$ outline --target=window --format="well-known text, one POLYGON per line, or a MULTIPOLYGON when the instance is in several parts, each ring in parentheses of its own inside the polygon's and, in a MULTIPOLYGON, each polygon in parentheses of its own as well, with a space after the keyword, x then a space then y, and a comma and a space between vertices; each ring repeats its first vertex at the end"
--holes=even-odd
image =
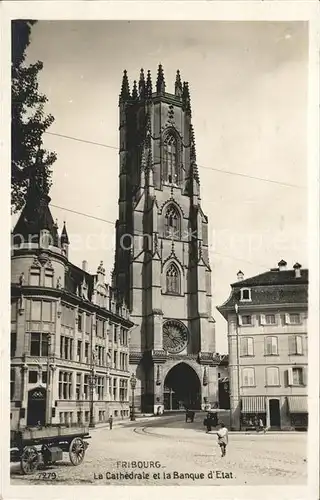
POLYGON ((82 362, 82 341, 78 340, 77 343, 77 360, 78 362, 82 362))
POLYGON ((169 205, 169 206, 166 210, 165 214, 164 223, 165 227, 164 228, 164 236, 176 239, 180 239, 181 223, 180 214, 177 208, 173 205, 169 205))
POLYGON ((255 385, 254 368, 243 368, 242 373, 242 382, 243 386, 253 386, 255 385))
POLYGON ((31 333, 30 355, 35 356, 42 356, 47 357, 48 355, 48 346, 49 344, 48 339, 48 335, 44 333, 31 333))
POLYGON ((116 401, 117 393, 117 380, 115 377, 113 380, 113 400, 116 401))
POLYGON ((289 355, 303 355, 303 341, 302 336, 298 335, 294 335, 289 337, 289 355))
POLYGON ((52 303, 47 301, 43 301, 42 304, 42 321, 51 322, 52 320, 52 303))
POLYGON ((71 399, 72 381, 72 372, 66 372, 60 371, 59 374, 59 399, 69 400, 71 399))
POLYGON ((30 281, 30 286, 40 286, 40 270, 37 270, 35 269, 30 272, 30 276, 29 283, 30 281))
POLYGON ((178 268, 175 263, 171 263, 166 272, 166 293, 173 294, 177 295, 180 294, 180 273, 178 268))
POLYGON ((278 338, 276 337, 266 337, 265 342, 265 355, 269 356, 270 355, 278 355, 278 338))
POLYGON ((289 324, 300 324, 301 320, 300 319, 300 314, 298 313, 289 313, 291 314, 286 314, 286 323, 289 324))
POLYGON ((121 402, 125 401, 126 395, 126 391, 125 386, 126 388, 126 382, 128 382, 124 379, 120 379, 119 396, 121 402))
POLYGON ((61 336, 60 339, 60 356, 62 359, 73 360, 73 339, 69 337, 65 336, 61 336))
POLYGON ((36 371, 29 371, 28 378, 29 383, 37 383, 38 381, 38 372, 36 371))
POLYGON ((251 290, 248 288, 242 288, 240 291, 240 300, 243 301, 251 301, 251 290))
POLYGON ((97 319, 96 330, 96 332, 97 336, 102 338, 103 336, 103 320, 101 319, 97 319))
POLYGON ((252 325, 252 319, 251 315, 244 315, 240 316, 240 325, 244 326, 248 325, 252 325))
POLYGON ((84 377, 84 398, 86 401, 89 397, 89 375, 85 374, 84 377))
POLYGON ((85 359, 85 363, 89 363, 89 342, 85 342, 85 351, 84 355, 85 359))
POLYGON ((163 152, 164 169, 163 170, 164 175, 163 177, 165 182, 174 183, 178 183, 179 179, 178 180, 178 176, 177 145, 177 141, 175 137, 171 134, 166 137, 164 141, 163 152))
POLYGON ((90 314, 86 314, 85 331, 87 334, 91 334, 92 324, 92 316, 90 314))
POLYGON ((16 355, 17 339, 17 333, 15 332, 11 332, 11 339, 10 346, 11 358, 15 356, 16 355))
POLYGON ((34 321, 41 321, 41 301, 37 300, 33 300, 31 304, 31 320, 34 321))
POLYGON ((242 385, 245 387, 250 387, 255 386, 255 375, 254 368, 248 367, 242 369, 242 385))
POLYGON ((79 313, 78 316, 78 330, 81 332, 83 330, 82 317, 82 313, 79 313))
POLYGON ((16 369, 12 368, 10 370, 10 399, 11 401, 14 397, 15 393, 15 370, 16 369))
POLYGON ((265 318, 266 325, 272 325, 276 323, 276 319, 274 314, 267 314, 266 313, 265 318))
POLYGON ((44 286, 47 287, 53 287, 53 271, 46 270, 45 273, 45 277, 44 286))
POLYGON ((79 400, 81 399, 81 373, 76 373, 76 399, 79 400))
POLYGON ((97 388, 98 400, 103 400, 104 394, 104 377, 99 376, 98 378, 97 376, 97 388))
POLYGON ((71 328, 74 328, 75 326, 75 312, 74 308, 70 307, 66 305, 63 305, 62 308, 61 321, 61 325, 71 328))
POLYGON ((251 337, 244 337, 240 339, 240 356, 252 356, 254 355, 253 348, 253 338, 251 337))
POLYGON ((303 369, 300 367, 296 367, 292 368, 292 385, 296 386, 300 386, 303 385, 303 369))
POLYGON ((17 301, 11 303, 11 323, 16 323, 17 319, 17 301))
POLYGON ((267 367, 266 370, 266 385, 269 386, 278 386, 280 385, 279 380, 279 368, 277 367, 267 367))
POLYGON ((45 384, 47 383, 47 371, 43 371, 42 374, 42 383, 45 384))
POLYGON ((113 361, 114 365, 114 368, 117 368, 117 351, 114 351, 114 357, 113 361))
POLYGON ((117 343, 117 326, 115 325, 113 326, 114 332, 114 343, 117 343))

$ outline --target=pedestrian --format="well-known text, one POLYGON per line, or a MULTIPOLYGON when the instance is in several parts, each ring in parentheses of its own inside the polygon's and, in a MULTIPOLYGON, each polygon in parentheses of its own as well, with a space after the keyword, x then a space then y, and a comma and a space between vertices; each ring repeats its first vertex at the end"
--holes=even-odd
POLYGON ((114 416, 110 415, 108 420, 109 424, 109 429, 112 430, 113 421, 113 417, 114 416))
POLYGON ((226 454, 226 449, 228 442, 228 430, 223 422, 221 422, 219 431, 217 432, 218 440, 218 445, 220 446, 221 452, 221 457, 224 457, 226 454))
POLYGON ((264 429, 264 424, 262 418, 260 418, 259 421, 259 430, 260 430, 264 431, 265 427, 264 429))

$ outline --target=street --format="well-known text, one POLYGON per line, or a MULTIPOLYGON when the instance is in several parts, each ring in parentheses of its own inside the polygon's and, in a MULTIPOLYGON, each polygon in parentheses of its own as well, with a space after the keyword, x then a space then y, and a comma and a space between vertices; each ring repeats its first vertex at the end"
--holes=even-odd
POLYGON ((241 485, 266 485, 305 484, 307 480, 307 433, 274 433, 260 434, 230 433, 226 457, 221 458, 215 433, 206 434, 202 423, 204 415, 199 413, 196 417, 194 423, 185 423, 184 415, 165 416, 144 421, 116 425, 111 432, 108 427, 102 427, 91 430, 90 444, 82 464, 76 467, 71 465, 66 454, 65 461, 46 468, 45 472, 55 472, 55 479, 47 475, 48 479, 39 473, 29 476, 21 475, 18 463, 11 465, 11 485, 55 483, 62 485, 74 484, 123 485, 222 485, 226 486, 241 485))

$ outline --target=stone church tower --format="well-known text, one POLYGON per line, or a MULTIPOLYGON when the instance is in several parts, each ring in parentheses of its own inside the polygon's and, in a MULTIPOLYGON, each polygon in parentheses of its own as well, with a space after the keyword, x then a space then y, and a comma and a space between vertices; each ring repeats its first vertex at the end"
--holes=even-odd
POLYGON ((163 69, 160 64, 154 89, 149 70, 146 77, 142 69, 138 83, 134 81, 131 92, 126 71, 124 73, 119 101, 120 119, 119 218, 116 223, 116 260, 113 276, 114 284, 124 296, 131 313, 131 319, 136 325, 131 332, 130 351, 130 365, 137 378, 135 405, 141 411, 156 411, 160 408, 177 409, 184 406, 198 408, 218 402, 217 359, 215 352, 215 322, 211 314, 211 271, 208 254, 208 220, 201 207, 199 174, 197 169, 194 133, 191 121, 191 110, 188 83, 182 82, 178 70, 173 93, 167 92, 163 69))

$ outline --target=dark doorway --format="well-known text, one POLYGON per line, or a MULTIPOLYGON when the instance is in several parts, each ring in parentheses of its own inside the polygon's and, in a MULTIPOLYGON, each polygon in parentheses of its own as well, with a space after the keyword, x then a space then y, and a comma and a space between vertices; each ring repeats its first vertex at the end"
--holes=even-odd
POLYGON ((37 425, 39 423, 44 426, 45 422, 46 402, 46 391, 43 387, 39 387, 29 391, 28 396, 27 424, 29 426, 37 425))
POLYGON ((269 404, 270 422, 270 426, 273 427, 280 427, 280 409, 279 400, 277 399, 271 399, 270 401, 269 399, 269 404))
POLYGON ((200 409, 201 403, 201 387, 199 378, 195 371, 188 365, 184 363, 180 363, 172 368, 167 375, 164 382, 164 410, 177 410, 186 408, 193 409, 200 409))

